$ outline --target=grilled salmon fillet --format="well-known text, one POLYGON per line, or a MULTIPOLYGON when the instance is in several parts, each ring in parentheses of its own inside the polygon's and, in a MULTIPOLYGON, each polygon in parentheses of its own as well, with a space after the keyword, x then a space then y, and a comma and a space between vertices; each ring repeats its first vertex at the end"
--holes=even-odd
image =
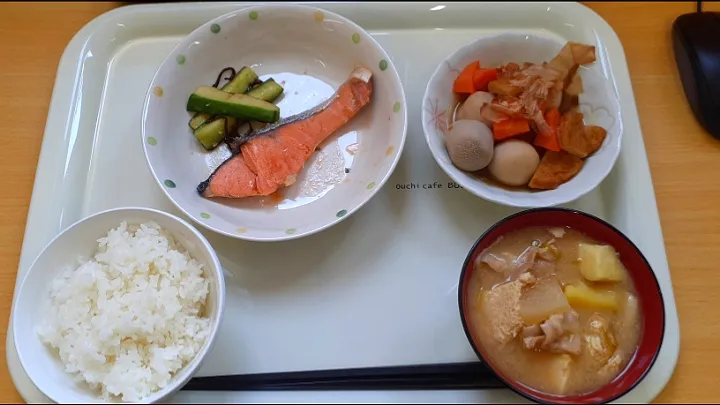
POLYGON ((373 90, 372 73, 368 68, 356 68, 330 99, 307 111, 282 120, 277 123, 238 139, 232 148, 239 148, 239 152, 222 163, 207 179, 198 185, 197 190, 203 197, 242 198, 253 196, 267 196, 282 188, 294 184, 298 174, 317 147, 327 138, 350 120, 365 106, 370 102, 373 90))

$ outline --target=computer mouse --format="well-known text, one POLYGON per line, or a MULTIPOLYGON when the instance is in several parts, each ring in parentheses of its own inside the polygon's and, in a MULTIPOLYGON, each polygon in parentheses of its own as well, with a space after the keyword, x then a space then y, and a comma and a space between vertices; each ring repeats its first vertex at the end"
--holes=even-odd
POLYGON ((696 12, 679 16, 673 23, 672 33, 674 53, 684 91, 693 112, 700 123, 712 136, 720 140, 720 13, 712 12, 696 12))

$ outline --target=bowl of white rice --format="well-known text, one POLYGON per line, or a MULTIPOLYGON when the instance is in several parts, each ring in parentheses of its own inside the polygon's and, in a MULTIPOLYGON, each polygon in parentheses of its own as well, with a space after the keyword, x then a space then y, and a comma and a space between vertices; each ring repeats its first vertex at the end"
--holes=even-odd
POLYGON ((198 370, 215 340, 225 306, 225 283, 219 259, 205 237, 187 222, 173 215, 147 208, 119 208, 98 213, 71 225, 49 243, 31 265, 19 288, 12 315, 15 342, 22 366, 37 388, 51 400, 58 403, 95 403, 99 402, 152 403, 162 400, 179 390, 198 370))

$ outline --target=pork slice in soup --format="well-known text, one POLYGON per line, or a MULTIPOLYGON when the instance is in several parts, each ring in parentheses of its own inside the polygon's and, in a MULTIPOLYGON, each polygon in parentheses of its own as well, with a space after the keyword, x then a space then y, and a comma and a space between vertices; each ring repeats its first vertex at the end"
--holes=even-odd
POLYGON ((508 378, 538 391, 556 395, 574 395, 588 393, 610 382, 622 372, 634 354, 639 342, 641 314, 635 287, 613 248, 602 244, 571 228, 531 227, 507 233, 479 255, 469 282, 468 322, 474 336, 480 340, 490 361, 508 378))

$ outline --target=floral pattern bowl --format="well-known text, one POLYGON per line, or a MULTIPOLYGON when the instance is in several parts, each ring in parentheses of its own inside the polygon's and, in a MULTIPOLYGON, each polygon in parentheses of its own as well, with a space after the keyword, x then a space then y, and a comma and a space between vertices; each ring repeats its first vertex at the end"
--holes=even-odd
POLYGON ((555 206, 571 202, 594 190, 611 171, 620 153, 623 132, 619 104, 616 96, 615 85, 603 60, 604 54, 601 49, 596 49, 597 61, 578 70, 582 78, 584 90, 579 97, 579 109, 584 115, 586 125, 599 125, 608 132, 601 148, 586 159, 582 170, 572 179, 553 190, 539 191, 505 189, 489 183, 470 173, 460 170, 452 164, 445 146, 444 138, 452 118, 453 109, 456 102, 452 90, 453 83, 463 67, 479 59, 483 67, 499 66, 511 62, 521 63, 525 62, 538 63, 551 60, 565 44, 564 40, 555 37, 529 33, 504 33, 480 38, 456 50, 440 63, 428 83, 422 105, 422 123, 426 141, 434 159, 450 178, 474 195, 493 202, 508 206, 526 208, 555 206))
POLYGON ((362 28, 342 16, 310 6, 285 4, 249 6, 221 16, 202 25, 181 41, 161 64, 149 87, 143 111, 142 140, 147 163, 157 183, 176 207, 201 226, 226 236, 253 241, 281 241, 310 235, 334 225, 356 212, 380 190, 396 167, 405 143, 407 128, 406 99, 399 76, 390 58, 381 46, 362 28), (252 68, 262 81, 271 78, 284 87, 283 95, 274 103, 280 107, 281 119, 311 109, 332 95, 356 67, 362 66, 373 71, 373 94, 370 103, 325 141, 305 164, 294 184, 270 196, 239 199, 211 199, 202 197, 196 189, 231 153, 224 143, 210 152, 206 151, 195 138, 188 124, 192 114, 185 110, 188 97, 199 86, 213 84, 221 71, 229 66, 237 70, 244 66, 252 68))

